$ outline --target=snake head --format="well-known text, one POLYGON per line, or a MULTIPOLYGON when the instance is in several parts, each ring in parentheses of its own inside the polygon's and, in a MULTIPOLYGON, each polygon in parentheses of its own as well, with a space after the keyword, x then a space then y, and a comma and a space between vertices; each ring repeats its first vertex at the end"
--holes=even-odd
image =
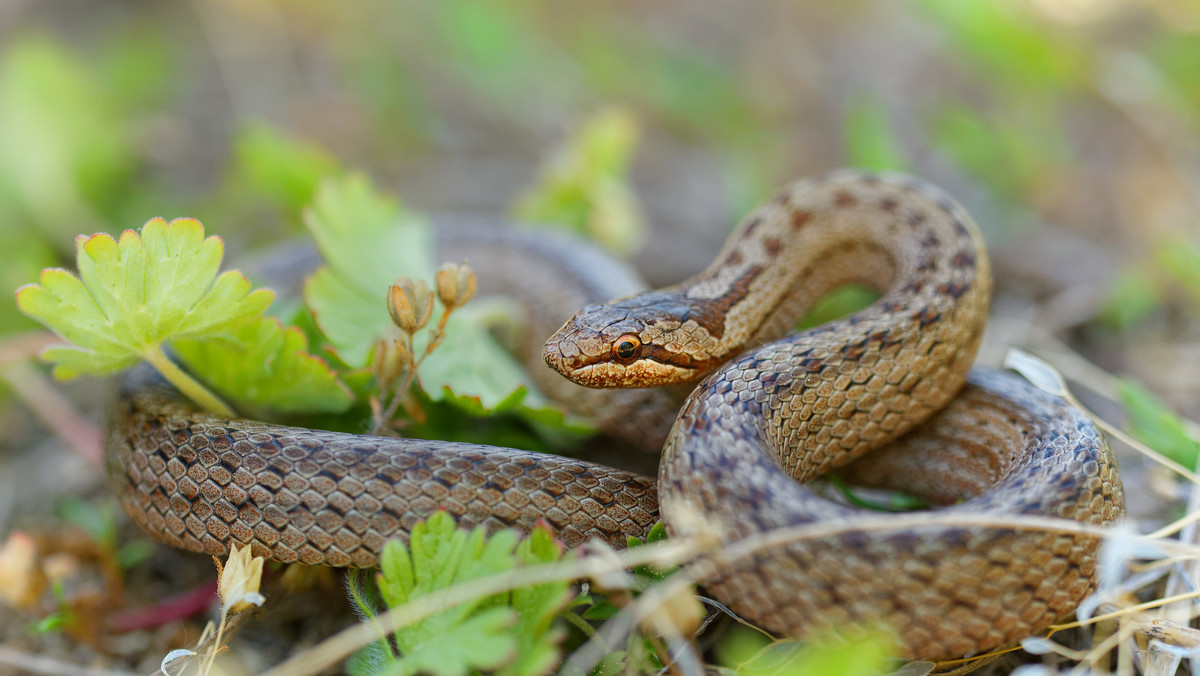
POLYGON ((689 309, 674 293, 659 291, 585 307, 563 325, 546 343, 543 356, 546 363, 571 381, 591 388, 643 388, 686 383, 698 379, 705 371, 693 356, 696 342, 687 334, 696 324, 686 321, 689 309))

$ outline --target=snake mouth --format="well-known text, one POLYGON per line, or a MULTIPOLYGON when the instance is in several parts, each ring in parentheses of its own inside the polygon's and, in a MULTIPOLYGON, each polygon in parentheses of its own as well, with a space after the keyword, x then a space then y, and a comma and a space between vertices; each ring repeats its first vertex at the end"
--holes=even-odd
POLYGON ((696 369, 646 358, 637 360, 629 364, 618 364, 610 361, 598 360, 575 365, 568 371, 560 371, 565 377, 577 384, 591 388, 641 388, 680 384, 694 381, 699 375, 696 369))

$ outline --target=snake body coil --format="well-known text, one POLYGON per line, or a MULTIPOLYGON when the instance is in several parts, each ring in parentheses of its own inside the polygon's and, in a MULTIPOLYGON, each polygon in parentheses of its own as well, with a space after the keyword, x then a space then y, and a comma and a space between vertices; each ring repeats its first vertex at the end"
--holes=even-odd
MULTIPOLYGON (((175 546, 219 555, 234 541, 282 561, 332 565, 374 566, 385 538, 406 534, 414 522, 444 507, 466 525, 529 527, 545 519, 569 545, 597 536, 619 545, 662 516, 677 535, 702 522, 729 543, 791 527, 828 526, 826 538, 800 537, 735 559, 716 555, 708 589, 745 617, 773 631, 802 634, 818 627, 881 621, 896 630, 905 652, 914 658, 955 656, 994 647, 1027 635, 1073 609, 1094 586, 1097 542, 1094 537, 1003 527, 1005 515, 1043 515, 1107 525, 1122 516, 1123 497, 1113 458, 1096 429, 1078 412, 1012 375, 981 369, 968 375, 986 318, 991 278, 981 238, 962 208, 932 187, 907 179, 844 172, 795 185, 749 216, 707 271, 674 287, 585 308, 546 343, 545 360, 573 381, 592 386, 647 387, 656 383, 696 383, 667 438, 658 484, 649 478, 575 460, 468 444, 369 437, 215 418, 196 411, 143 373, 125 380, 109 436, 109 467, 125 510, 152 535, 175 546), (905 488, 949 508, 899 517, 892 526, 881 514, 832 503, 798 483, 843 465, 857 483, 905 488), (851 281, 875 286, 883 296, 865 311, 821 327, 781 338, 811 303, 833 287, 851 281), (955 513, 979 525, 942 526, 932 514, 955 513)), ((623 393, 610 405, 554 382, 561 396, 587 396, 589 407, 626 438, 662 439, 653 417, 668 398, 658 389, 623 393)), ((632 289, 603 294, 581 282, 573 308, 632 289)), ((529 265, 509 265, 522 284, 546 287, 529 265)), ((565 316, 547 303, 535 303, 544 315, 565 316)), ((481 244, 496 256, 499 239, 481 244)))

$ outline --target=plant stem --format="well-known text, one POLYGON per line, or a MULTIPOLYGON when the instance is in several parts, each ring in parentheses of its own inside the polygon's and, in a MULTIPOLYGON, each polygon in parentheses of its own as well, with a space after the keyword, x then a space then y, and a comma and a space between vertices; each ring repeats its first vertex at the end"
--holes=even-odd
POLYGON ((201 383, 190 376, 169 359, 163 351, 161 345, 154 345, 143 352, 142 357, 153 366, 174 386, 187 397, 200 406, 210 412, 220 416, 232 418, 236 415, 234 411, 214 393, 204 387, 201 383))

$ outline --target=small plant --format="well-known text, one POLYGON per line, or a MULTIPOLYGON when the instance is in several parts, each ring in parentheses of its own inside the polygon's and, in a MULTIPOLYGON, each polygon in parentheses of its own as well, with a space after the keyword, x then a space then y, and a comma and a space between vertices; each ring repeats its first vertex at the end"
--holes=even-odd
MULTIPOLYGON (((460 604, 396 631, 391 641, 380 639, 364 650, 354 660, 356 674, 377 673, 401 674, 434 673, 449 676, 480 670, 515 676, 549 673, 560 661, 559 644, 567 634, 555 618, 571 599, 568 582, 556 581, 521 587, 510 592, 479 598, 460 604)), ((530 565, 561 561, 565 552, 547 528, 540 526, 519 542, 516 531, 504 530, 486 537, 481 527, 468 532, 456 528, 455 520, 445 512, 441 512, 415 526, 407 544, 394 540, 385 547, 377 580, 382 599, 388 608, 396 608, 454 585, 530 565)), ((361 591, 354 594, 359 610, 369 619, 377 615, 361 591)))
POLYGON ((410 419, 420 420, 421 414, 411 389, 420 365, 444 341, 447 322, 454 311, 464 305, 474 297, 478 285, 474 271, 465 263, 460 264, 446 263, 439 268, 436 279, 437 297, 443 308, 436 326, 420 355, 416 355, 414 336, 430 322, 434 307, 434 292, 422 281, 414 281, 407 277, 400 278, 388 288, 387 306, 392 320, 401 331, 401 335, 391 341, 380 340, 375 350, 372 367, 381 395, 371 397, 370 402, 373 414, 373 432, 379 434, 394 418, 397 408, 403 407, 410 419), (388 399, 385 406, 381 399, 388 399))
POLYGON ((218 596, 222 602, 219 621, 215 628, 210 621, 196 643, 202 645, 208 641, 208 647, 204 655, 188 649, 173 650, 162 660, 161 669, 164 674, 172 674, 168 666, 181 660, 201 657, 203 661, 198 673, 202 676, 207 676, 212 671, 216 656, 225 650, 223 640, 228 621, 235 616, 251 608, 261 606, 265 599, 259 591, 265 559, 261 557, 253 557, 249 545, 240 549, 234 544, 224 567, 215 556, 213 562, 217 569, 218 581, 218 596))

